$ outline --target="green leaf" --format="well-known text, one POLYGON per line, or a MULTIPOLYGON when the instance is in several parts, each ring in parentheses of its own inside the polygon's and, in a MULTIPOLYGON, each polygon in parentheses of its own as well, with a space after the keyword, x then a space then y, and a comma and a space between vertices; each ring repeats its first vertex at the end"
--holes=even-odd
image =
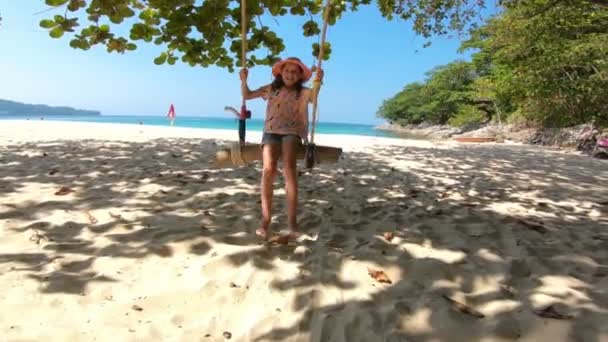
POLYGON ((59 6, 66 4, 69 0, 45 0, 45 2, 47 5, 56 7, 59 6))
POLYGON ((78 10, 81 6, 80 7, 81 3, 80 0, 70 0, 68 6, 67 5, 68 10, 74 12, 78 10))
POLYGON ((43 28, 49 29, 54 27, 56 24, 53 20, 45 19, 40 21, 39 25, 43 28))
POLYGON ((164 64, 167 58, 167 54, 168 53, 164 52, 163 53, 154 59, 154 64, 159 65, 160 65, 164 64))
MULTIPOLYGON (((329 60, 331 53, 331 44, 327 41, 324 43, 323 60, 329 60)), ((316 58, 318 58, 320 53, 320 44, 316 43, 314 43, 312 47, 313 47, 312 55, 316 58)))
POLYGON ((70 46, 73 48, 78 49, 87 50, 91 47, 90 46, 86 40, 78 39, 74 39, 70 41, 70 46))
POLYGON ((64 32, 63 28, 60 26, 58 26, 54 28, 49 32, 49 35, 53 38, 60 38, 63 36, 64 32))
POLYGON ((318 25, 315 21, 311 20, 308 20, 302 27, 304 32, 304 36, 306 37, 310 37, 318 34, 321 33, 321 32, 318 25))
POLYGON ((109 17, 110 21, 115 24, 121 24, 124 19, 124 17, 117 13, 118 14, 114 14, 109 17))
POLYGON ((135 12, 128 7, 126 6, 121 6, 123 7, 119 7, 119 15, 123 17, 124 18, 129 18, 135 15, 135 12))

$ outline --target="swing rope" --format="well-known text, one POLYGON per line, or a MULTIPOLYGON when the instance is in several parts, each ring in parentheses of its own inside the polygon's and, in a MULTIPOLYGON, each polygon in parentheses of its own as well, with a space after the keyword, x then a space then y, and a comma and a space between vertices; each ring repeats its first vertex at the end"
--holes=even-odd
MULTIPOLYGON (((246 9, 246 0, 241 0, 241 28, 242 50, 241 62, 243 68, 247 68, 247 22, 248 24, 246 9)), ((246 99, 243 95, 241 109, 239 117, 239 144, 242 145, 245 143, 246 125, 246 121, 251 115, 246 106, 246 99)))
POLYGON ((305 158, 305 165, 307 169, 311 169, 314 165, 317 159, 314 138, 318 117, 317 113, 318 109, 318 96, 320 91, 321 83, 318 77, 317 77, 321 68, 324 55, 324 48, 328 24, 330 0, 326 0, 323 16, 323 24, 318 58, 317 63, 316 76, 313 82, 313 87, 312 91, 314 95, 312 107, 312 121, 311 126, 310 139, 306 149, 305 158))
MULTIPOLYGON (((321 68, 324 55, 324 46, 326 38, 326 34, 328 26, 328 17, 330 2, 330 0, 326 0, 323 18, 324 22, 323 21, 322 33, 320 43, 320 47, 317 64, 317 75, 321 68)), ((317 95, 313 98, 312 119, 312 124, 310 138, 310 142, 314 144, 314 137, 317 119, 318 99, 318 92, 321 86, 321 81, 315 77, 313 84, 313 94, 317 95)))
MULTIPOLYGON (((246 0, 241 0, 241 29, 242 51, 241 61, 243 69, 247 67, 246 63, 247 57, 247 43, 248 45, 247 36, 247 23, 248 25, 246 10, 246 0)), ((246 99, 243 95, 242 102, 243 107, 246 103, 246 99)))

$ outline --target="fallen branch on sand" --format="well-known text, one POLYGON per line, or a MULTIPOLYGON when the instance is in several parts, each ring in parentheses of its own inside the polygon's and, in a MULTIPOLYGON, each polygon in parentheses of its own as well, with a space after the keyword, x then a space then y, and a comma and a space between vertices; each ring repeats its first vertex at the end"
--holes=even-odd
POLYGON ((85 213, 91 225, 92 224, 97 224, 98 222, 98 221, 88 210, 86 211, 85 212, 85 213))
POLYGON ((111 212, 109 212, 109 216, 114 219, 120 220, 123 219, 122 215, 118 214, 115 214, 111 212))
POLYGON ((521 219, 517 221, 522 224, 528 228, 543 234, 547 233, 548 231, 543 225, 542 223, 521 219))
POLYGON ((574 316, 558 312, 555 308, 554 305, 549 305, 549 306, 543 309, 535 310, 534 313, 542 317, 547 318, 558 319, 562 320, 566 319, 570 319, 574 318, 574 316))
POLYGON ((463 313, 471 315, 477 318, 484 318, 485 316, 484 314, 473 308, 469 306, 459 302, 453 299, 446 295, 442 295, 442 297, 452 304, 456 309, 463 313))
POLYGON ((40 241, 44 239, 48 240, 48 238, 42 234, 41 234, 36 230, 35 230, 30 237, 29 240, 35 242, 36 244, 40 244, 40 241))

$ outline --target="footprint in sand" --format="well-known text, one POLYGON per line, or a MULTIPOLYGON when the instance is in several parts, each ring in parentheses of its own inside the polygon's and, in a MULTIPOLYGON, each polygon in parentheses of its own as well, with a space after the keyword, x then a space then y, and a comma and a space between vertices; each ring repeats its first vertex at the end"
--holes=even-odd
POLYGON ((176 326, 182 326, 182 325, 184 321, 184 317, 181 315, 174 315, 171 319, 171 323, 175 325, 176 326))
POLYGON ((401 315, 408 315, 410 314, 412 310, 410 306, 407 302, 403 301, 402 301, 394 304, 394 310, 401 315))
POLYGON ((299 225, 302 231, 308 231, 316 228, 320 225, 322 221, 322 217, 318 215, 314 214, 304 214, 299 220, 299 225))
MULTIPOLYGON (((325 316, 321 330, 321 336, 320 341, 333 341, 338 340, 340 335, 338 329, 335 328, 339 325, 339 319, 335 318, 333 314, 329 314, 325 316)), ((350 341, 352 339, 346 339, 350 341)))
POLYGON ((498 336, 507 339, 511 340, 515 340, 521 337, 521 328, 518 320, 513 317, 509 315, 510 316, 500 319, 495 328, 494 329, 494 333, 498 336))
POLYGON ((334 233, 331 237, 329 241, 327 242, 327 246, 333 248, 344 248, 351 244, 351 236, 341 233, 334 233))
POLYGON ((203 242, 196 243, 190 246, 190 253, 192 253, 198 255, 204 255, 208 253, 211 249, 211 245, 207 242, 205 241, 201 241, 203 242))
MULTIPOLYGON (((371 307, 366 310, 360 307, 355 312, 355 317, 352 321, 345 324, 344 327, 344 334, 346 338, 346 341, 377 341, 382 340, 385 330, 389 328, 384 326, 384 322, 382 316, 375 307, 371 307)), ((333 329, 329 325, 328 328, 333 329)), ((336 330, 334 325, 333 330, 336 330)))
POLYGON ((531 271, 530 267, 525 259, 515 259, 511 261, 510 267, 510 271, 509 271, 512 278, 523 278, 527 277, 531 275, 531 271))

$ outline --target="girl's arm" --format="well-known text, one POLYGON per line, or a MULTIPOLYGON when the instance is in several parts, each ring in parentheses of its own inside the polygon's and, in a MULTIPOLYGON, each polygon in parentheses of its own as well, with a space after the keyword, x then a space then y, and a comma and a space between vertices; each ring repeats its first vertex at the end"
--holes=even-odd
POLYGON ((255 90, 250 90, 247 83, 248 71, 247 69, 242 69, 240 72, 241 84, 241 88, 242 96, 247 100, 256 98, 261 97, 266 98, 268 93, 269 87, 271 85, 266 85, 259 88, 255 90))
POLYGON ((267 100, 269 92, 270 86, 271 85, 266 85, 252 91, 247 87, 246 83, 242 83, 242 91, 243 97, 247 100, 253 99, 261 97, 267 100))

